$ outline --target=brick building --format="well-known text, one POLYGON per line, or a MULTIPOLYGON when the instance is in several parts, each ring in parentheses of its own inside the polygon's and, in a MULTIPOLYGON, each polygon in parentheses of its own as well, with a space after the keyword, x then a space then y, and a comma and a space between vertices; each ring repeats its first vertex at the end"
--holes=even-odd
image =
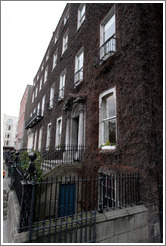
POLYGON ((163 8, 162 3, 119 3, 115 4, 109 3, 73 3, 67 5, 54 32, 34 80, 30 115, 25 127, 28 131, 28 148, 48 152, 58 146, 84 146, 84 152, 82 161, 80 165, 80 172, 85 175, 100 172, 108 173, 113 170, 134 171, 141 171, 141 191, 142 201, 149 206, 149 218, 152 241, 158 240, 155 236, 154 228, 159 225, 159 211, 161 215, 162 199, 162 167, 163 163, 162 156, 163 103, 163 72, 162 68, 163 60, 163 8))
POLYGON ((17 130, 16 147, 16 149, 26 149, 27 145, 27 131, 25 131, 25 121, 26 123, 29 118, 30 110, 30 105, 32 94, 32 90, 33 86, 28 84, 25 90, 24 94, 20 103, 20 107, 18 123, 17 130))

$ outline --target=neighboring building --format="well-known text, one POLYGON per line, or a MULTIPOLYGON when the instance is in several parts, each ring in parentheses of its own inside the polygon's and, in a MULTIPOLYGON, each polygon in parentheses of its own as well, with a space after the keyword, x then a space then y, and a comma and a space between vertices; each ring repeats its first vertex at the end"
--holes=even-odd
POLYGON ((9 151, 7 150, 15 149, 16 147, 16 137, 17 131, 18 117, 10 116, 9 116, 5 114, 3 116, 3 147, 4 151, 9 151))
MULTIPOLYGON (((162 218, 162 185, 163 163, 163 124, 163 72, 162 68, 163 60, 163 3, 71 3, 66 6, 58 25, 54 32, 43 59, 34 80, 29 119, 24 127, 28 130, 28 148, 48 152, 58 146, 85 146, 83 160, 80 165, 82 174, 93 175, 100 171, 106 174, 113 170, 134 171, 139 171, 141 175, 141 199, 150 211, 149 217, 150 235, 152 241, 158 240, 155 228, 159 228, 159 213, 162 218)), ((80 161, 76 156, 75 161, 80 161)))
POLYGON ((20 109, 18 123, 17 132, 16 145, 16 149, 18 150, 22 149, 26 149, 27 147, 27 131, 25 129, 25 122, 29 119, 30 109, 30 103, 32 95, 32 91, 33 87, 32 85, 27 85, 27 86, 21 101, 20 104, 20 109))

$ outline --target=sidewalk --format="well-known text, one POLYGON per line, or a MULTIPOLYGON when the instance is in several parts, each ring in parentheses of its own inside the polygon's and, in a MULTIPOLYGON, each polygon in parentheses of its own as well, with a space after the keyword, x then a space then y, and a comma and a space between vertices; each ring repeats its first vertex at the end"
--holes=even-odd
MULTIPOLYGON (((8 243, 8 230, 7 223, 7 219, 4 219, 3 222, 3 243, 8 243)), ((3 193, 5 189, 6 190, 8 194, 9 189, 10 179, 8 176, 8 172, 9 171, 5 170, 6 174, 5 172, 5 177, 3 179, 3 193)))

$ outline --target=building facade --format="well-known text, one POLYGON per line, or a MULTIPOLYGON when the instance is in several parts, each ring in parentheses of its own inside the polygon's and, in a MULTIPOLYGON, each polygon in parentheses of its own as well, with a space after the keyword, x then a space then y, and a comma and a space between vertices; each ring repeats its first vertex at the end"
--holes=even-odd
POLYGON ((92 175, 99 172, 109 173, 114 170, 133 171, 141 171, 141 199, 151 210, 150 216, 151 238, 155 239, 154 228, 159 227, 159 215, 161 215, 162 199, 162 193, 160 189, 162 185, 163 147, 162 139, 163 133, 163 72, 162 68, 163 60, 163 8, 162 3, 86 3, 68 3, 54 32, 34 80, 29 119, 25 126, 28 132, 28 148, 47 152, 60 146, 84 146, 84 153, 81 165, 81 173, 92 175))
POLYGON ((16 149, 18 150, 22 149, 26 149, 27 145, 27 131, 25 129, 25 121, 26 123, 29 118, 30 110, 30 105, 32 94, 32 90, 33 86, 28 84, 25 90, 24 94, 20 103, 20 107, 18 123, 17 132, 16 145, 16 149))
POLYGON ((16 147, 16 139, 17 129, 18 121, 18 117, 10 116, 9 116, 5 114, 3 116, 3 148, 4 150, 8 150, 15 149, 16 147))

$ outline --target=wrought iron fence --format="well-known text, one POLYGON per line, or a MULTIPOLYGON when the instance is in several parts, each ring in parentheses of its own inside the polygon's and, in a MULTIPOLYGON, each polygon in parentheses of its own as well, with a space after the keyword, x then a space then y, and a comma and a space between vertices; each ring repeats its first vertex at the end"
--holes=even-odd
POLYGON ((57 165, 57 164, 70 163, 78 163, 82 162, 83 158, 83 153, 85 149, 85 146, 79 145, 81 146, 71 145, 66 145, 64 146, 60 146, 55 148, 55 149, 47 151, 43 153, 42 154, 43 161, 42 164, 42 168, 44 171, 47 170, 51 169, 57 165))
POLYGON ((96 234, 95 228, 96 224, 96 213, 102 213, 107 211, 126 207, 139 205, 140 203, 139 180, 140 178, 138 173, 112 173, 108 175, 101 173, 97 176, 93 177, 91 176, 81 177, 73 175, 61 177, 60 176, 48 178, 44 181, 40 182, 36 182, 36 171, 34 163, 36 156, 34 153, 30 153, 28 157, 32 160, 29 163, 28 171, 31 175, 26 175, 19 170, 19 163, 16 164, 12 177, 14 176, 13 186, 16 191, 20 205, 20 219, 18 227, 18 231, 20 232, 29 230, 29 242, 63 243, 90 242, 95 242, 96 234))

